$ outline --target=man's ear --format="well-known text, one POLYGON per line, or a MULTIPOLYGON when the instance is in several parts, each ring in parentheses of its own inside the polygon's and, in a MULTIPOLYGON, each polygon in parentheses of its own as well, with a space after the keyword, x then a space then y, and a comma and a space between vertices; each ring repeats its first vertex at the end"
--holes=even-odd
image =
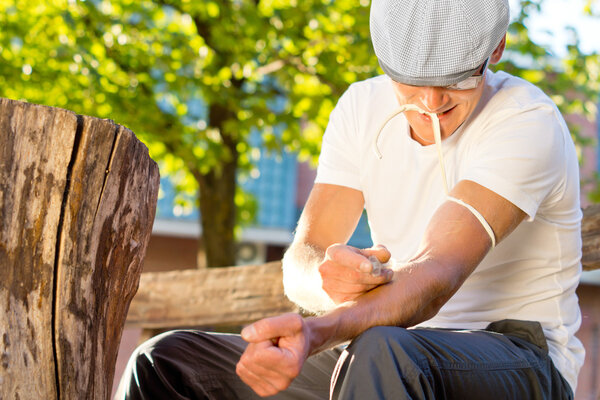
POLYGON ((501 58, 505 49, 506 43, 506 33, 490 57, 490 64, 494 64, 500 61, 501 58))

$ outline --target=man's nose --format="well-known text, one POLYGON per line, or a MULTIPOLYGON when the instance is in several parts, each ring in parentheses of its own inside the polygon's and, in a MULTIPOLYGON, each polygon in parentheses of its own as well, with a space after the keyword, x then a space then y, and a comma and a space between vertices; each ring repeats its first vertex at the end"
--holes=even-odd
POLYGON ((420 93, 420 100, 423 105, 427 111, 435 113, 436 112, 443 111, 444 107, 447 103, 447 95, 446 91, 442 88, 436 87, 422 87, 420 93))

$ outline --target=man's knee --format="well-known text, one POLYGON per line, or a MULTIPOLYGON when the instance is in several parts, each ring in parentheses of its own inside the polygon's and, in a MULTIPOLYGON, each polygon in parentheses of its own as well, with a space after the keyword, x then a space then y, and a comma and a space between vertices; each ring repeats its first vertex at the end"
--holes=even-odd
POLYGON ((185 352, 191 335, 190 331, 170 331, 157 336, 143 343, 135 349, 130 358, 116 393, 115 399, 144 399, 148 393, 167 393, 164 384, 178 387, 178 380, 184 376, 182 369, 186 367, 178 361, 186 356, 185 352))
POLYGON ((429 383, 430 369, 425 357, 420 354, 418 343, 410 332, 404 328, 379 326, 371 328, 364 332, 349 345, 342 359, 343 364, 339 366, 339 375, 335 378, 334 398, 431 398, 432 389, 429 383))
POLYGON ((188 334, 186 331, 169 331, 154 337, 146 341, 137 347, 132 354, 129 360, 135 360, 135 367, 145 365, 149 362, 153 365, 161 360, 170 358, 181 348, 185 346, 185 341, 188 334), (165 357, 167 355, 170 357, 165 357))
POLYGON ((348 350, 353 353, 368 354, 379 354, 387 352, 391 349, 397 348, 412 347, 414 344, 414 340, 409 332, 404 328, 388 326, 376 326, 365 331, 352 342, 348 350))
POLYGON ((371 369, 372 367, 384 369, 397 368, 405 371, 409 370, 428 368, 427 358, 423 355, 423 351, 422 347, 409 330, 400 327, 382 326, 378 326, 369 329, 356 338, 347 349, 355 361, 361 364, 369 364, 371 369))

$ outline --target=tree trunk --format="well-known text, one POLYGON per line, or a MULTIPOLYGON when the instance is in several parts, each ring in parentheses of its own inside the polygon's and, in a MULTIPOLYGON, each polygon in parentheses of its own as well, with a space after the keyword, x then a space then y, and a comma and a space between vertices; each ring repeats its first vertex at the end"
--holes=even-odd
POLYGON ((227 119, 235 117, 224 107, 213 103, 210 107, 210 119, 211 125, 219 129, 225 150, 225 157, 221 160, 221 164, 218 169, 214 169, 205 174, 194 173, 199 184, 200 204, 200 217, 202 228, 202 234, 206 258, 206 266, 213 267, 234 266, 236 260, 234 231, 236 220, 235 192, 237 183, 236 178, 238 160, 237 141, 224 130, 224 123, 227 119))
POLYGON ((159 180, 157 165, 149 158, 146 147, 138 141, 132 132, 110 121, 81 116, 65 110, 0 99, 0 304, 5 305, 0 317, 0 399, 109 399, 118 347, 129 304, 138 286, 142 263, 154 219, 159 180))

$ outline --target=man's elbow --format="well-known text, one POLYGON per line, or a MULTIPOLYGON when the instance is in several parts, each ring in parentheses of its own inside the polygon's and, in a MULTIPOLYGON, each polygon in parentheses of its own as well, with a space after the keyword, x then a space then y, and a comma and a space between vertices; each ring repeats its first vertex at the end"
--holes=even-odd
POLYGON ((297 305, 302 309, 310 313, 317 314, 333 309, 336 305, 321 287, 322 282, 314 271, 308 271, 293 263, 287 262, 284 257, 283 268, 283 281, 284 293, 288 299, 297 305))

